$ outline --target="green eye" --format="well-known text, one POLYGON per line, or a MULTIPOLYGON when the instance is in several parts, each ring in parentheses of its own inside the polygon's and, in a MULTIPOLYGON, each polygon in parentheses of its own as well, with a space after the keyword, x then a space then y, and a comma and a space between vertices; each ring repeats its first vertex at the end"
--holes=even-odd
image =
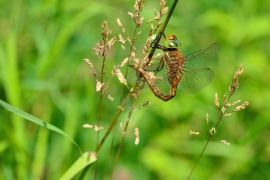
POLYGON ((165 45, 164 46, 169 49, 172 48, 176 48, 180 46, 181 46, 181 44, 179 40, 178 39, 174 39, 172 40, 170 39, 165 41, 165 45))

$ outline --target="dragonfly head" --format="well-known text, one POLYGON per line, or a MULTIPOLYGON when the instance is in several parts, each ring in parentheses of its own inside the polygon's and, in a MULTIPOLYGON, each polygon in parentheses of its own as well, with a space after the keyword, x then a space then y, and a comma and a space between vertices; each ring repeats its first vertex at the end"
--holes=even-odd
POLYGON ((165 45, 164 46, 169 49, 173 49, 181 46, 181 43, 180 42, 175 35, 169 35, 171 36, 167 36, 165 39, 165 43, 164 41, 165 45))

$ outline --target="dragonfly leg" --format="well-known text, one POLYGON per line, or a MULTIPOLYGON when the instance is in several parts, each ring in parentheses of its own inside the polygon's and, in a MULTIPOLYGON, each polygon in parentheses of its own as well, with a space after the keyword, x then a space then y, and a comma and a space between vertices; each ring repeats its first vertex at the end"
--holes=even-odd
POLYGON ((166 38, 165 34, 163 33, 159 33, 158 35, 153 41, 150 45, 151 48, 154 48, 163 50, 165 47, 157 43, 160 41, 160 40, 163 34, 164 38, 166 38))
POLYGON ((163 57, 162 57, 157 68, 156 67, 155 74, 156 74, 161 70, 163 69, 164 65, 164 61, 163 57))

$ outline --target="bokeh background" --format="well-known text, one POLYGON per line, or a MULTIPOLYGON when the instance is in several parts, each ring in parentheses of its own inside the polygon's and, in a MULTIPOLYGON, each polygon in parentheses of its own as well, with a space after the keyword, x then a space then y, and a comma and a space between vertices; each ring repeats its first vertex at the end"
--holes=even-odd
MULTIPOLYGON (((182 44, 181 49, 184 55, 203 48, 214 42, 219 42, 221 46, 219 57, 211 66, 215 73, 215 78, 212 83, 195 95, 179 93, 174 99, 160 106, 140 110, 133 114, 115 173, 115 179, 185 179, 189 174, 205 144, 209 130, 217 122, 219 110, 214 105, 215 93, 218 93, 221 105, 223 95, 227 93, 235 71, 239 68, 240 64, 244 63, 244 72, 241 76, 239 88, 231 100, 249 101, 250 105, 244 110, 233 114, 221 122, 214 139, 208 146, 191 179, 270 179, 270 145, 269 136, 270 110, 269 106, 270 100, 269 90, 270 76, 269 66, 270 38, 270 1, 266 0, 257 1, 253 0, 239 1, 189 0, 191 1, 179 1, 165 32, 167 35, 174 34, 178 36, 182 44), (134 126, 140 129, 140 145, 135 145, 134 126), (198 137, 189 134, 190 130, 202 132, 198 137), (210 126, 206 125, 205 114, 209 114, 210 126), (221 143, 222 138, 230 142, 229 146, 221 143)), ((115 19, 120 18, 128 33, 133 34, 135 25, 126 12, 133 12, 134 1, 86 0, 76 1, 46 0, 42 1, 28 0, 0 0, 0 99, 60 128, 76 140, 83 151, 94 151, 96 144, 96 131, 81 128, 84 123, 96 124, 98 117, 99 95, 95 90, 95 80, 92 69, 83 60, 88 57, 100 70, 102 59, 94 54, 92 49, 101 39, 101 25, 104 20, 108 20, 108 26, 113 32, 112 36, 117 36, 121 31, 115 19)), ((77 149, 67 138, 24 120, 0 107, 0 179, 58 179, 80 155, 77 149)), ((122 86, 114 76, 106 93, 116 98, 113 102, 105 98, 100 122, 103 127, 108 127, 117 109, 122 86)), ((123 113, 118 122, 115 134, 116 138, 114 148, 110 150, 110 143, 114 133, 106 141, 99 155, 97 170, 97 179, 102 179, 109 152, 114 160, 121 135, 119 124, 127 119, 127 113, 123 113)), ((105 81, 110 81, 112 68, 128 56, 128 50, 122 50, 117 41, 110 51, 106 63, 105 81)), ((142 16, 147 20, 154 17, 152 8, 160 8, 157 0, 146 1, 142 16)), ((141 28, 142 35, 135 45, 137 57, 142 57, 141 52, 150 27, 146 25, 141 28)), ((85 179, 93 179, 93 166, 85 179)), ((113 162, 109 163, 108 177, 110 175, 113 162)), ((171 6, 173 1, 169 1, 166 5, 171 6)), ((101 135, 106 131, 101 131, 101 135)))

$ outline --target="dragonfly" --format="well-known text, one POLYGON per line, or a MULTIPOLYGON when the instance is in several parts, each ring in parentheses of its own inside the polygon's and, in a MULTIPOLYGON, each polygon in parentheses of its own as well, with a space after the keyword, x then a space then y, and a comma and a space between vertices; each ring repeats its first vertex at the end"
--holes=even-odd
MULTIPOLYGON (((159 62, 158 66, 155 70, 151 70, 138 66, 132 66, 143 80, 143 84, 147 84, 148 86, 156 97, 163 101, 168 101, 177 95, 177 89, 184 93, 196 93, 208 85, 212 81, 214 77, 214 73, 211 69, 207 67, 208 64, 216 59, 220 48, 220 46, 218 43, 214 43, 206 48, 202 50, 197 51, 185 56, 182 53, 178 48, 182 45, 175 35, 172 35, 165 37, 164 46, 159 44, 155 45, 155 39, 150 46, 163 51, 163 55, 159 62), (159 73, 165 68, 165 74, 159 76, 159 73)), ((150 103, 147 100, 146 103, 150 103)))

